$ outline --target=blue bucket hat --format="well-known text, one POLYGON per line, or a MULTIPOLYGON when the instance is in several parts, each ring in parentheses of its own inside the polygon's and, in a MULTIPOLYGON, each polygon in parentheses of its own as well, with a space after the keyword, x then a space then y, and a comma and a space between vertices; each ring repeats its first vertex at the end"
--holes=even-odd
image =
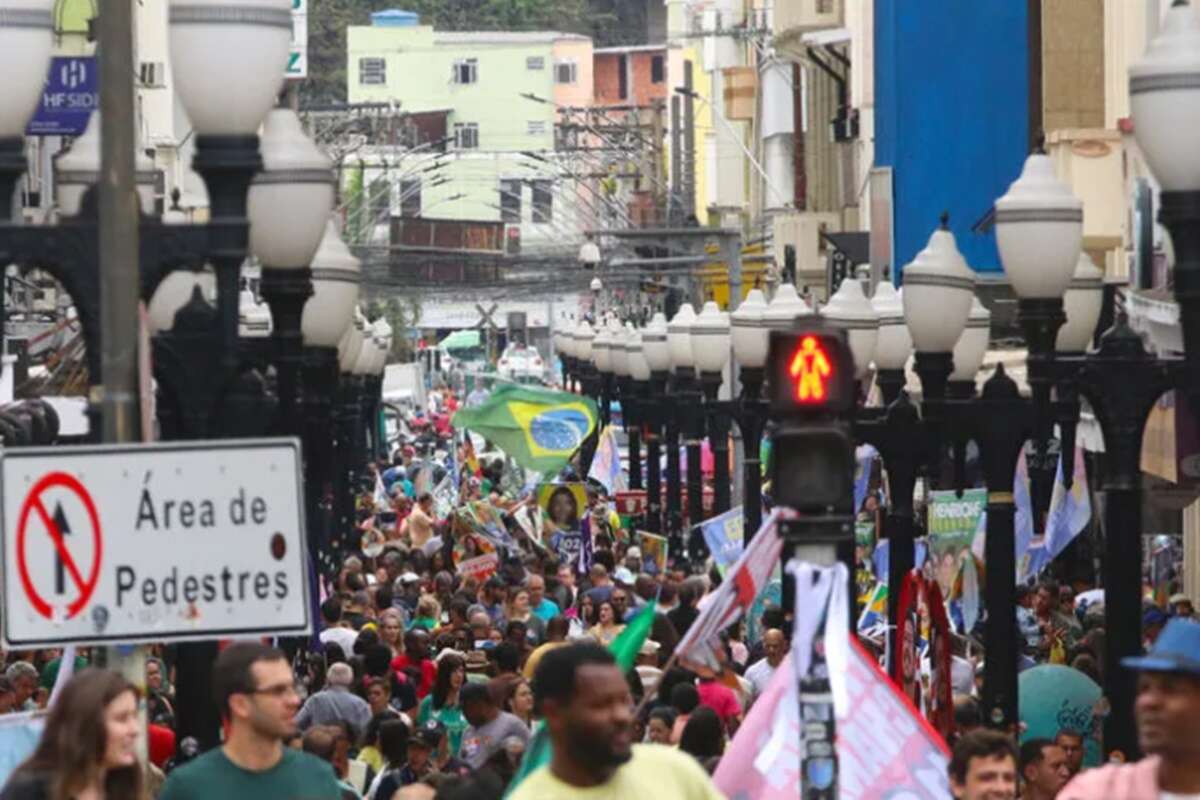
POLYGON ((1188 673, 1200 677, 1200 623, 1175 617, 1166 624, 1148 653, 1144 656, 1123 658, 1121 662, 1124 667, 1143 671, 1188 673))

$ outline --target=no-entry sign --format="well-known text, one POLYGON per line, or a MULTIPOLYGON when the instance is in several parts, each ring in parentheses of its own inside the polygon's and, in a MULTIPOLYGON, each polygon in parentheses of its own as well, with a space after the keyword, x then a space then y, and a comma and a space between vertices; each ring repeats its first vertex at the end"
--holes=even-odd
POLYGON ((207 442, 183 445, 149 445, 34 448, 5 451, 0 460, 2 518, 3 643, 12 648, 215 638, 236 635, 279 635, 309 632, 311 624, 299 446, 295 440, 272 439, 207 442))

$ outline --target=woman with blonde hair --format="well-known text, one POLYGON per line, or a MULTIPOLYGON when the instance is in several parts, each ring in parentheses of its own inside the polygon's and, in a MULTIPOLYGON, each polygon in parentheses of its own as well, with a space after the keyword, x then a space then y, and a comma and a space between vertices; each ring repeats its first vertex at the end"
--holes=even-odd
POLYGON ((136 688, 117 673, 90 667, 78 673, 65 686, 50 711, 37 747, 32 755, 16 769, 0 794, 0 800, 142 800, 145 796, 142 767, 137 756, 138 724, 138 694, 136 688))
POLYGON ((378 630, 381 644, 386 645, 390 650, 393 658, 403 654, 403 634, 404 630, 403 617, 400 611, 395 608, 387 608, 379 615, 379 626, 378 630))

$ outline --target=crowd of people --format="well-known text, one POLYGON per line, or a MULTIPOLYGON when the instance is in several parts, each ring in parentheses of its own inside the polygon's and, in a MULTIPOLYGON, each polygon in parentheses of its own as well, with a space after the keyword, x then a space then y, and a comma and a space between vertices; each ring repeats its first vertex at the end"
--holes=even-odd
MULTIPOLYGON (((771 601, 720 634, 715 664, 688 659, 678 646, 723 578, 712 562, 648 559, 602 486, 587 483, 584 506, 552 489, 543 523, 537 522, 538 494, 506 474, 506 462, 479 459, 460 441, 449 465, 403 443, 389 462, 373 464, 358 502, 357 524, 363 547, 343 556, 321 588, 318 631, 310 642, 226 642, 212 668, 213 697, 222 717, 221 746, 199 754, 194 740, 179 735, 174 682, 179 655, 174 645, 153 646, 146 662, 144 691, 113 672, 96 668, 88 651, 9 653, 0 683, 0 712, 47 709, 40 743, 0 790, 0 800, 93 798, 425 799, 722 798, 711 778, 726 748, 791 651, 790 614, 771 601), (629 664, 615 656, 628 626, 643 613, 652 619, 629 664), (431 489, 449 476, 458 479, 450 503, 431 489), (586 543, 566 541, 571 532, 555 522, 582 522, 586 543), (141 700, 145 707, 147 752, 139 752, 141 700), (479 555, 495 556, 479 570, 479 555)), ((984 728, 974 676, 956 682, 948 782, 954 798, 1196 800, 1200 789, 1200 630, 1186 597, 1173 597, 1163 616, 1144 619, 1149 652, 1128 666, 1139 671, 1138 734, 1147 758, 1125 766, 1084 767, 1085 732, 1064 724, 1050 736, 1025 740, 984 728)), ((1066 587, 1046 581, 1023 597, 1015 619, 1031 662, 1067 663, 1102 682, 1103 618, 1066 587)), ((441 397, 438 408, 455 406, 453 397, 441 397)))

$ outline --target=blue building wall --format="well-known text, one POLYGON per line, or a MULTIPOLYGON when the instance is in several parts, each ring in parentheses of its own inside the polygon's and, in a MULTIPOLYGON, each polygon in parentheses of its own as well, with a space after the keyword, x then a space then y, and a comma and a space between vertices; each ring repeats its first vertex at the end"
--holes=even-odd
POLYGON ((971 233, 971 226, 985 215, 1018 174, 1028 151, 1028 76, 1027 3, 1022 0, 875 0, 876 165, 893 167, 895 275, 924 247, 943 210, 950 212, 951 228, 969 265, 980 273, 1001 271, 994 235, 971 233))

